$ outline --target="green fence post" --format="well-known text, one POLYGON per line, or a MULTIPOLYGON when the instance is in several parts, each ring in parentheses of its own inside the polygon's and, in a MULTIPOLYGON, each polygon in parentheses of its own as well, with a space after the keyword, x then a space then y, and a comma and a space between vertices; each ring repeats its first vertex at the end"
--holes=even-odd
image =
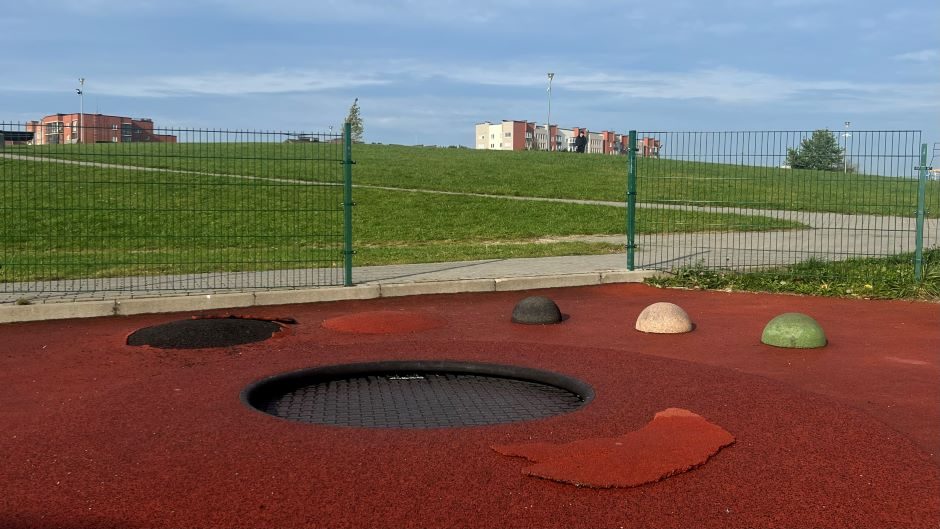
POLYGON ((637 163, 636 156, 637 134, 635 130, 629 131, 628 150, 628 170, 627 193, 627 211, 626 228, 627 242, 626 246, 627 254, 627 267, 629 271, 635 270, 635 220, 636 198, 636 167, 637 163))
POLYGON ((344 143, 343 158, 344 176, 344 197, 343 201, 344 217, 344 286, 352 286, 352 258, 353 254, 352 227, 352 208, 354 204, 352 200, 352 151, 351 124, 346 122, 344 128, 344 143))
POLYGON ((925 143, 921 145, 921 149, 918 178, 919 179, 918 192, 918 201, 916 215, 916 224, 914 270, 914 277, 915 283, 920 283, 922 279, 923 267, 923 245, 924 231, 925 205, 927 167, 927 151, 928 145, 925 143))

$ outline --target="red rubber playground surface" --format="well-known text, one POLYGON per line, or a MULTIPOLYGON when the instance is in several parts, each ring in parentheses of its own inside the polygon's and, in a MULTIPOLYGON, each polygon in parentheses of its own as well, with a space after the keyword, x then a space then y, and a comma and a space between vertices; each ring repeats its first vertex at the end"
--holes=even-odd
POLYGON ((940 527, 940 304, 667 290, 631 284, 518 292, 420 296, 211 312, 297 320, 265 342, 211 349, 165 349, 126 345, 126 337, 137 329, 193 316, 183 313, 0 325, 0 458, 0 527, 940 527), (461 428, 407 429, 351 428, 298 423, 265 415, 242 404, 239 393, 249 384, 267 376, 301 368, 389 360, 447 360, 504 364, 557 372, 588 383, 596 397, 578 411, 541 420, 461 428), (581 487, 522 473, 533 462, 499 453, 492 447, 532 443, 561 443, 622 436, 645 428, 659 411, 685 409, 735 437, 702 465, 655 482, 620 488, 581 487), (803 312, 820 322, 831 343, 820 350, 779 349, 759 342, 765 323, 783 312, 803 312), (640 310, 657 301, 675 302, 691 316, 697 328, 688 334, 643 334, 633 329, 640 310), (569 318, 557 326, 527 326, 509 322, 515 302, 534 294, 550 296, 569 318))

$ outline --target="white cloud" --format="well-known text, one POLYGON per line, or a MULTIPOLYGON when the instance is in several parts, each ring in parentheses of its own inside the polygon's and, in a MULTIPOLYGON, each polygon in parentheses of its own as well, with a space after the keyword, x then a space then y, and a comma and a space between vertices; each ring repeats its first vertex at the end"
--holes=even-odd
POLYGON ((792 8, 801 7, 825 5, 834 3, 838 0, 774 0, 770 3, 774 7, 792 8))
POLYGON ((729 22, 718 22, 720 23, 707 24, 702 29, 707 33, 718 36, 726 36, 737 35, 745 32, 748 30, 748 26, 743 23, 729 22))
POLYGON ((828 29, 831 24, 825 17, 819 14, 811 15, 798 16, 785 20, 784 24, 788 28, 795 31, 816 32, 822 31, 828 29))
MULTIPOLYGON (((920 107, 936 107, 938 99, 928 94, 940 92, 940 87, 927 83, 876 83, 840 80, 806 80, 759 72, 723 67, 677 72, 591 70, 575 67, 567 68, 562 66, 555 69, 553 87, 570 91, 612 96, 666 100, 693 100, 698 99, 725 104, 771 104, 789 102, 806 102, 816 104, 827 101, 840 100, 864 101, 881 108, 887 104, 920 107)), ((468 84, 499 86, 510 88, 530 87, 543 90, 547 85, 546 74, 526 64, 504 64, 488 66, 463 66, 446 70, 435 70, 433 74, 455 81, 468 84)), ((410 69, 413 75, 431 75, 432 68, 413 64, 410 69)))
POLYGON ((373 22, 394 23, 402 25, 417 24, 428 21, 440 23, 470 24, 483 24, 495 22, 508 12, 522 12, 558 8, 570 8, 570 3, 562 0, 519 0, 508 3, 502 0, 477 0, 470 2, 463 0, 402 0, 394 2, 371 0, 321 0, 314 2, 307 0, 268 0, 262 3, 255 0, 208 0, 218 9, 231 13, 270 20, 307 20, 314 21, 373 22))
POLYGON ((128 80, 110 80, 104 79, 96 81, 96 92, 106 95, 132 97, 201 96, 208 95, 227 96, 253 94, 276 94, 298 92, 313 92, 383 84, 388 82, 374 76, 360 75, 327 71, 294 70, 258 73, 245 73, 223 72, 198 75, 180 75, 147 77, 128 80))
POLYGON ((716 68, 686 72, 634 72, 623 74, 598 73, 585 75, 563 83, 568 89, 580 91, 596 91, 631 97, 662 99, 703 99, 726 103, 769 103, 787 100, 809 91, 830 92, 858 89, 856 84, 834 81, 797 81, 772 75, 729 68, 716 68))
POLYGON ((905 53, 894 56, 893 58, 897 60, 915 62, 931 62, 940 59, 940 49, 925 49, 923 50, 905 53))
MULTIPOLYGON (((394 97, 417 86, 429 87, 434 96, 452 101, 437 108, 458 106, 479 95, 483 87, 506 88, 506 98, 530 98, 519 93, 544 94, 548 84, 545 67, 529 62, 462 64, 397 60, 335 65, 331 68, 282 70, 248 73, 226 71, 188 75, 130 76, 126 78, 97 78, 87 85, 88 92, 108 96, 151 98, 174 97, 265 95, 320 92, 326 94, 361 87, 386 87, 372 97, 394 97), (446 81, 435 91, 436 81, 446 81)), ((858 111, 927 110, 940 108, 940 87, 935 83, 903 83, 852 81, 833 79, 802 79, 729 67, 704 68, 687 71, 664 71, 601 69, 588 69, 582 66, 555 64, 553 87, 562 92, 589 94, 589 98, 606 98, 611 102, 631 98, 665 101, 699 101, 736 107, 786 105, 803 107, 854 108, 858 111)), ((13 79, 0 83, 0 89, 18 92, 33 92, 70 87, 68 83, 45 82, 11 86, 13 79)), ((906 60, 936 59, 937 50, 922 50, 897 57, 906 60)))
POLYGON ((193 4, 189 0, 124 0, 116 2, 112 0, 44 0, 33 4, 44 4, 27 6, 43 13, 67 13, 90 17, 100 18, 118 15, 127 15, 140 16, 152 13, 164 13, 184 9, 193 4))

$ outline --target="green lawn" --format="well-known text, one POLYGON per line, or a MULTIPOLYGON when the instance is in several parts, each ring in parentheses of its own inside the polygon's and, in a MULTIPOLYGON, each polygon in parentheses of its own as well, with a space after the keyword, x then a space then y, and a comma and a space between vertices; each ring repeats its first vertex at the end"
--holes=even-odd
MULTIPOLYGON (((618 156, 536 152, 482 151, 467 149, 358 144, 353 147, 354 180, 357 184, 504 195, 620 201, 625 199, 626 157, 618 156)), ((644 202, 832 212, 914 216, 917 184, 908 173, 899 178, 858 174, 640 158, 638 166, 638 201, 644 202)), ((343 158, 340 144, 218 143, 191 143, 187 144, 136 144, 70 145, 12 148, 7 151, 105 163, 148 166, 200 172, 249 175, 335 182, 341 177, 339 160, 343 158)), ((940 217, 940 182, 930 181, 927 188, 928 216, 940 217)))
MULTIPOLYGON (((4 228, 0 238, 0 281, 13 281, 130 275, 338 266, 342 261, 342 188, 334 185, 293 186, 283 182, 212 175, 0 159, 0 220, 4 228)), ((624 234, 625 210, 620 207, 585 205, 393 191, 364 188, 355 190, 354 229, 355 265, 361 265, 535 256, 608 253, 622 251, 622 243, 538 242, 545 237, 624 234)), ((801 227, 798 223, 751 216, 650 209, 638 218, 637 232, 763 230, 801 227)))

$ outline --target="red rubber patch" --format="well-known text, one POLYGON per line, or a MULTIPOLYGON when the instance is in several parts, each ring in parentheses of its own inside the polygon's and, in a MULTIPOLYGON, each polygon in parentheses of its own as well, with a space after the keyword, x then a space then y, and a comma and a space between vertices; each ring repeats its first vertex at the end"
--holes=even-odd
POLYGON ((676 408, 669 408, 657 413, 652 421, 639 430, 614 438, 602 438, 586 439, 564 444, 532 443, 491 446, 494 450, 503 455, 525 458, 537 464, 523 469, 524 474, 576 485, 596 488, 631 487, 653 482, 684 472, 703 464, 722 448, 733 443, 735 438, 724 429, 687 410, 676 408))
POLYGON ((443 326, 445 322, 441 319, 424 313, 405 311, 371 311, 356 313, 327 319, 322 323, 323 327, 336 331, 346 333, 375 334, 389 334, 418 332, 443 326))

